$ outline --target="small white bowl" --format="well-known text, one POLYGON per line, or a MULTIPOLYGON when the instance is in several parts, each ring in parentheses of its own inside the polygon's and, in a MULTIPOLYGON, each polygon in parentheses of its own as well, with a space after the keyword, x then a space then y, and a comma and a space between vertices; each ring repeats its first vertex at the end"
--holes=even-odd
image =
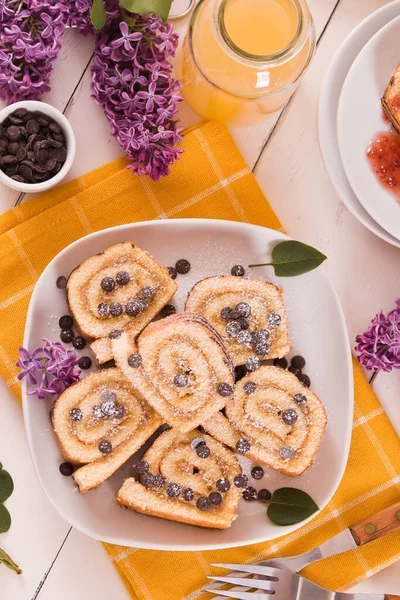
POLYGON ((67 156, 66 160, 58 173, 51 178, 45 181, 32 184, 17 182, 7 175, 0 169, 0 182, 11 188, 21 192, 30 193, 38 193, 53 187, 62 181, 67 174, 71 167, 75 156, 76 146, 75 136, 72 128, 68 120, 59 110, 48 104, 40 101, 27 100, 14 103, 6 107, 0 111, 0 125, 4 122, 7 117, 19 108, 25 108, 31 112, 40 112, 49 117, 60 126, 64 134, 66 141, 67 156))

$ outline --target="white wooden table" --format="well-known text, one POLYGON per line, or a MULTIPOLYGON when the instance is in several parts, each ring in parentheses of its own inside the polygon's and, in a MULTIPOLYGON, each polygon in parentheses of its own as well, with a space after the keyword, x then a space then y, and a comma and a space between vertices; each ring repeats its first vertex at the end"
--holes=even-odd
MULTIPOLYGON (((380 309, 389 309, 400 292, 399 250, 385 243, 360 225, 341 203, 325 171, 318 149, 316 125, 316 110, 321 81, 331 58, 341 41, 368 13, 385 4, 388 0, 309 0, 318 35, 317 55, 300 89, 282 114, 269 117, 264 124, 242 129, 232 129, 233 137, 272 205, 290 235, 317 247, 329 257, 326 266, 340 295, 352 339, 367 326, 373 315, 380 309)), ((13 475, 16 491, 7 503, 13 519, 12 530, 0 537, 0 543, 24 569, 24 575, 18 576, 0 565, 0 600, 90 600, 125 600, 129 596, 101 544, 72 529, 56 512, 46 499, 35 476, 26 441, 21 408, 0 379, 0 460, 13 475)), ((88 68, 93 49, 93 39, 81 37, 76 31, 68 31, 52 82, 52 92, 43 98, 65 112, 74 128, 77 140, 77 155, 69 178, 74 178, 121 155, 120 148, 110 135, 108 125, 101 110, 90 97, 90 76, 88 68)), ((399 373, 378 375, 374 386, 389 417, 400 435, 399 373)), ((400 593, 400 562, 358 586, 357 591, 400 593)), ((24 199, 11 189, 0 187, 0 210, 5 211, 24 199)), ((183 106, 181 112, 183 125, 188 126, 200 120, 189 107, 183 106)), ((187 22, 181 21, 175 23, 179 32, 184 32, 187 22)))

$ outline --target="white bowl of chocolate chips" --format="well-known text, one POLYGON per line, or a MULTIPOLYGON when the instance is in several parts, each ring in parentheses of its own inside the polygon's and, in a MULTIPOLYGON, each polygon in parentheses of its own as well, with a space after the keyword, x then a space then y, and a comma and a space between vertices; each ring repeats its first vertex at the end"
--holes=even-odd
POLYGON ((20 192, 35 193, 46 190, 58 184, 67 174, 74 160, 76 146, 74 133, 70 124, 66 118, 59 110, 44 102, 29 100, 13 103, 0 111, 0 182, 20 192))

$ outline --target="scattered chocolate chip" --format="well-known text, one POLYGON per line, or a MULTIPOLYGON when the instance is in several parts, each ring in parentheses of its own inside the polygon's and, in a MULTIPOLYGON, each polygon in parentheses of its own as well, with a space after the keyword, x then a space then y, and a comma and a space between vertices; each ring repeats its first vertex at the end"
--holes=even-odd
POLYGON ((176 483, 172 483, 167 486, 166 491, 167 495, 172 498, 178 498, 181 492, 181 487, 176 483))
POLYGON ((202 511, 206 511, 209 510, 210 506, 210 502, 208 498, 203 496, 204 497, 199 497, 196 502, 196 505, 198 509, 202 511))
POLYGON ((210 504, 213 505, 218 506, 222 504, 222 497, 220 493, 218 492, 211 492, 208 497, 210 504))
POLYGON ((243 266, 240 265, 236 265, 232 267, 231 271, 231 275, 234 276, 244 276, 245 274, 245 270, 243 266))
POLYGON ((251 346, 252 342, 252 334, 247 331, 243 330, 238 333, 236 337, 237 341, 241 344, 245 344, 246 345, 251 346))
POLYGON ((251 471, 251 476, 256 480, 261 480, 264 476, 264 469, 260 466, 254 466, 251 471))
POLYGON ((16 155, 17 161, 21 161, 24 160, 27 154, 27 152, 26 148, 22 147, 21 147, 17 149, 16 155))
POLYGON ((235 381, 236 383, 245 377, 247 373, 247 370, 245 366, 244 365, 240 365, 236 367, 235 368, 235 381))
POLYGON ((189 262, 185 259, 181 259, 176 262, 175 267, 176 271, 180 274, 187 274, 190 270, 191 266, 189 262))
POLYGON ((59 469, 60 473, 64 476, 70 476, 72 475, 74 471, 74 467, 71 463, 67 462, 64 462, 60 464, 59 469))
POLYGON ((225 307, 221 310, 220 315, 221 319, 227 321, 231 320, 230 317, 232 310, 230 307, 225 307))
POLYGON ((56 147, 51 150, 49 156, 53 159, 58 163, 64 163, 67 157, 67 152, 65 148, 61 146, 62 147, 56 147))
POLYGON ((279 452, 281 458, 286 459, 288 459, 292 458, 295 452, 295 450, 290 446, 282 446, 279 452))
POLYGON ((116 401, 117 397, 116 393, 110 390, 105 390, 101 395, 103 402, 110 402, 114 403, 116 401))
POLYGON ((123 314, 123 307, 120 303, 116 302, 114 302, 109 305, 109 313, 113 316, 117 317, 123 314))
POLYGON ((244 474, 237 474, 234 478, 234 485, 239 488, 245 488, 248 484, 248 477, 244 474))
POLYGON ((15 125, 12 125, 7 128, 6 133, 7 138, 11 141, 18 141, 21 137, 21 131, 19 127, 15 125))
POLYGON ((110 340, 111 339, 117 339, 122 336, 122 331, 117 329, 115 329, 110 332, 108 336, 110 340))
POLYGON ((167 267, 167 269, 171 278, 174 280, 177 278, 177 271, 175 267, 167 267))
POLYGON ((129 273, 125 271, 121 271, 116 274, 115 280, 118 285, 122 285, 122 286, 126 285, 130 282, 131 278, 129 273))
POLYGON ((219 478, 216 483, 216 487, 218 491, 224 493, 228 492, 231 486, 229 480, 226 478, 219 478))
POLYGON ((273 361, 274 366, 278 367, 282 369, 286 369, 288 365, 288 362, 286 358, 282 357, 283 358, 278 358, 274 359, 274 363, 273 361))
POLYGON ((60 336, 61 341, 65 343, 70 343, 73 341, 74 337, 74 333, 71 328, 70 330, 61 331, 60 336))
POLYGON ((114 406, 114 414, 113 416, 118 419, 122 419, 125 415, 126 413, 126 409, 124 405, 117 403, 114 406))
POLYGON ((109 314, 109 305, 106 303, 100 303, 98 306, 97 310, 100 317, 107 317, 109 314))
POLYGON ((294 402, 298 405, 305 405, 307 402, 307 398, 304 394, 298 393, 299 394, 295 394, 293 398, 294 398, 294 402))
POLYGON ((30 180, 32 177, 32 170, 26 165, 21 165, 19 168, 19 172, 20 176, 27 180, 30 180))
POLYGON ((40 126, 38 122, 34 119, 30 119, 26 124, 26 131, 30 134, 35 134, 39 132, 40 126))
POLYGON ((161 487, 165 484, 165 480, 163 476, 160 474, 158 474, 153 476, 153 487, 161 487))
POLYGON ((168 304, 164 306, 159 313, 159 317, 162 318, 166 318, 166 317, 174 315, 176 312, 176 308, 172 305, 168 304))
POLYGON ((98 445, 98 447, 101 453, 108 455, 109 454, 112 452, 112 445, 110 441, 106 440, 101 440, 98 445))
POLYGON ((300 374, 298 377, 298 378, 306 387, 310 387, 311 383, 311 381, 308 375, 304 374, 300 374))
POLYGON ((48 125, 49 129, 54 132, 54 133, 59 134, 61 133, 61 129, 59 125, 58 124, 54 122, 50 122, 48 125))
POLYGON ((302 369, 304 368, 306 363, 305 359, 301 356, 299 355, 295 355, 297 356, 292 357, 291 362, 291 366, 301 370, 302 369))
POLYGON ((142 360, 139 354, 133 354, 129 356, 128 361, 128 365, 133 368, 139 368, 142 364, 142 360))
POLYGON ((256 370, 260 367, 260 360, 257 355, 249 358, 246 363, 246 367, 248 371, 252 372, 256 370))
POLYGON ((204 443, 200 444, 199 444, 195 447, 195 451, 199 458, 205 459, 209 457, 210 455, 210 450, 206 444, 204 443))
POLYGON ((265 357, 268 353, 270 348, 268 343, 266 342, 260 342, 256 345, 255 350, 257 356, 265 357))
POLYGON ((236 337, 241 330, 241 328, 240 324, 236 321, 230 321, 227 325, 225 329, 228 336, 233 338, 236 337))
POLYGON ((229 316, 229 320, 231 321, 235 321, 239 319, 241 316, 239 312, 239 311, 232 309, 234 310, 230 310, 229 316))
POLYGON ((266 329, 262 329, 256 332, 257 339, 257 343, 264 343, 269 341, 270 337, 270 332, 266 329))
POLYGON ((137 463, 135 468, 138 474, 143 474, 148 473, 149 469, 149 464, 145 461, 142 460, 137 463))
POLYGON ((232 395, 233 393, 233 389, 231 385, 225 382, 218 384, 218 386, 217 391, 220 396, 224 397, 228 397, 232 395))
POLYGON ((194 493, 192 489, 190 488, 185 488, 182 493, 183 499, 188 502, 191 502, 194 498, 194 493))
POLYGON ((257 387, 255 383, 251 381, 247 381, 244 385, 244 388, 243 388, 246 394, 249 395, 255 392, 256 388, 257 387))
POLYGON ((206 443, 204 439, 202 438, 194 438, 196 439, 192 440, 191 445, 192 449, 195 450, 197 446, 202 444, 205 445, 206 443))
POLYGON ((182 388, 186 386, 187 386, 189 379, 188 381, 188 376, 184 374, 179 374, 174 377, 173 381, 176 386, 182 388))
POLYGON ((250 316, 251 312, 251 306, 247 303, 240 303, 236 305, 235 310, 239 312, 240 316, 244 317, 246 318, 250 316))
POLYGON ((149 305, 149 303, 147 299, 141 296, 139 296, 136 300, 140 308, 140 311, 142 311, 146 309, 149 305))
POLYGON ((258 500, 263 501, 269 501, 272 497, 272 496, 271 492, 267 489, 263 488, 258 491, 258 500))
POLYGON ((302 371, 301 370, 296 368, 292 366, 289 366, 288 369, 288 371, 295 375, 297 377, 299 377, 302 373, 302 371))
POLYGON ((103 416, 101 406, 100 404, 97 404, 92 407, 92 413, 95 419, 101 419, 103 416))
POLYGON ((67 280, 65 276, 60 276, 57 278, 56 285, 58 289, 65 289, 67 284, 67 280))
POLYGON ((76 350, 82 350, 86 345, 86 341, 83 337, 79 336, 75 336, 72 341, 72 344, 76 350))
POLYGON ((107 292, 112 292, 115 288, 115 281, 113 278, 109 277, 104 277, 101 281, 101 283, 100 284, 102 289, 107 292))
POLYGON ((290 425, 294 425, 298 419, 298 416, 296 411, 292 409, 286 409, 282 414, 282 419, 285 424, 290 425))
POLYGON ((146 487, 146 488, 150 488, 155 487, 155 480, 154 476, 150 473, 144 473, 140 478, 140 483, 146 487))
POLYGON ((251 445, 249 441, 244 439, 240 439, 236 444, 236 449, 238 453, 243 454, 244 454, 250 451, 251 445))
POLYGON ((273 312, 268 315, 267 320, 268 325, 272 328, 275 328, 279 326, 281 322, 281 316, 277 313, 276 313, 273 312))
POLYGON ((147 287, 142 288, 141 293, 142 296, 147 299, 151 299, 155 296, 155 292, 156 293, 154 288, 150 286, 145 286, 147 287))
POLYGON ((141 311, 141 307, 140 303, 136 300, 131 300, 126 303, 125 307, 125 311, 127 315, 133 317, 138 315, 141 311))
POLYGON ((75 407, 71 409, 69 415, 71 420, 74 421, 78 422, 82 420, 83 418, 83 413, 81 409, 77 407, 75 407))
POLYGON ((79 359, 78 364, 79 368, 83 370, 87 370, 88 369, 92 366, 92 362, 91 358, 87 356, 84 356, 79 359))
POLYGON ((59 320, 59 327, 63 330, 71 329, 73 326, 73 320, 71 316, 67 315, 63 315, 59 320))
POLYGON ((257 491, 254 487, 250 486, 246 488, 242 491, 242 496, 244 500, 249 502, 256 501, 257 499, 257 491))

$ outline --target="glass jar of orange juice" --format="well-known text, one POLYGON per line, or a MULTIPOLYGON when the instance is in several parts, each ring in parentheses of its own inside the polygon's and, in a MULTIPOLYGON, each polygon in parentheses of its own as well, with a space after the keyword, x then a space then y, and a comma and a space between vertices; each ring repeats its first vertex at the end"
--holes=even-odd
POLYGON ((305 0, 200 0, 193 14, 183 46, 178 68, 183 87, 184 98, 203 117, 233 124, 245 125, 264 119, 266 115, 282 108, 296 89, 312 58, 315 48, 315 34, 312 18, 305 0))

